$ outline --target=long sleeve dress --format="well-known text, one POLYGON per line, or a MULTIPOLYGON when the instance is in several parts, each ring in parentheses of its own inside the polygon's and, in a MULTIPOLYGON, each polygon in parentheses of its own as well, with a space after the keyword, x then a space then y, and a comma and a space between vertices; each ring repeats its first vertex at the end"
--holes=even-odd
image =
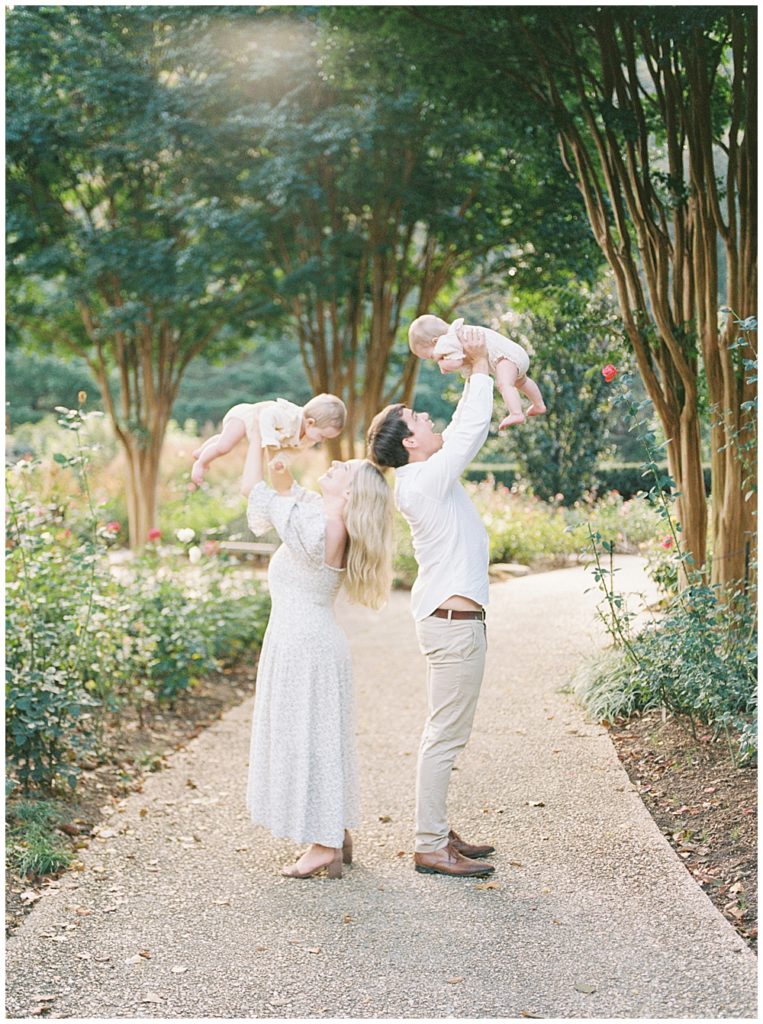
POLYGON ((268 575, 272 606, 258 667, 247 795, 247 804, 253 821, 268 828, 274 835, 303 843, 317 843, 334 848, 342 846, 344 829, 357 826, 358 794, 351 667, 347 641, 333 614, 333 605, 345 572, 325 564, 325 521, 320 496, 294 485, 290 494, 280 496, 262 481, 251 490, 247 512, 249 526, 256 535, 274 527, 283 542, 271 559, 268 575))

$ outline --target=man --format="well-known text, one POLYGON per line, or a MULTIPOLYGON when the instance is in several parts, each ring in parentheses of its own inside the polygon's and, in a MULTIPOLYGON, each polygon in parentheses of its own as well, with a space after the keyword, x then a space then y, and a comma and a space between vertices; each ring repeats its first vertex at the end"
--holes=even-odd
POLYGON ((417 765, 415 869, 420 872, 464 877, 485 876, 495 869, 481 859, 494 851, 494 847, 469 845, 449 828, 446 806, 449 781, 456 755, 465 747, 470 734, 483 675, 486 646, 484 607, 488 600, 488 538, 479 515, 460 482, 460 476, 485 442, 491 420, 493 393, 483 330, 468 328, 463 351, 471 372, 453 419, 443 435, 434 432, 428 415, 394 404, 375 416, 368 433, 369 456, 380 466, 396 468, 396 504, 410 525, 419 571, 411 595, 418 640, 427 661, 428 716, 422 737, 417 765))

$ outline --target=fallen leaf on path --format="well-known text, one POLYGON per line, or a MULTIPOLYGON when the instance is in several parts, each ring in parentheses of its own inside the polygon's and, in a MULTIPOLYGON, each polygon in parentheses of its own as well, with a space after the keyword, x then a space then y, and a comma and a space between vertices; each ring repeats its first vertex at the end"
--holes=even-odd
POLYGON ((255 952, 262 952, 267 951, 267 947, 263 946, 259 946, 255 947, 255 952))
POLYGON ((150 951, 146 950, 139 950, 138 955, 142 958, 146 959, 150 959, 152 955, 150 951))
POLYGON ((545 803, 542 801, 526 801, 527 805, 533 807, 544 807, 545 803))
POLYGON ((31 889, 29 889, 22 893, 20 899, 25 903, 30 904, 41 898, 42 894, 31 889))
POLYGON ((269 1005, 276 1007, 288 1005, 290 1001, 289 999, 283 999, 277 998, 269 1000, 269 1005))
POLYGON ((379 816, 378 820, 382 823, 390 823, 392 819, 389 815, 381 815, 383 816, 379 816))
POLYGON ((156 993, 148 992, 141 1000, 141 1004, 149 1003, 156 1004, 164 1001, 164 997, 161 996, 156 993))
POLYGON ((596 992, 596 986, 590 983, 576 983, 574 987, 578 991, 585 994, 591 994, 596 992))
POLYGON ((348 924, 353 922, 353 917, 349 914, 345 914, 343 917, 343 922, 344 924, 348 924))
POLYGON ((229 898, 219 899, 214 901, 215 905, 226 906, 230 906, 231 904, 229 898))
POLYGON ((520 1011, 520 1017, 525 1018, 539 1019, 543 1019, 543 1015, 527 1011, 520 1011))
POLYGON ((96 954, 93 958, 95 962, 103 963, 110 961, 111 957, 106 954, 96 954))
POLYGON ((171 969, 172 974, 183 974, 189 970, 189 966, 176 966, 171 969))
POLYGON ((144 807, 142 808, 141 808, 139 812, 139 816, 142 818, 147 816, 148 814, 148 809, 144 807))
POLYGON ((308 949, 307 947, 307 952, 313 954, 320 954, 321 952, 321 947, 309 947, 308 949))
POLYGON ((82 960, 88 960, 92 958, 92 954, 88 952, 80 952, 75 955, 82 960))
POLYGON ((126 964, 137 964, 143 962, 143 958, 137 954, 131 957, 127 958, 124 962, 126 964))
POLYGON ((32 996, 32 1000, 38 1002, 45 1002, 54 1001, 58 996, 54 994, 39 994, 32 996))
POLYGON ((452 985, 458 984, 464 981, 464 976, 455 976, 446 979, 446 983, 452 985))
POLYGON ((523 863, 518 861, 512 860, 510 860, 509 863, 510 866, 519 867, 523 867, 523 863))
POLYGON ((477 890, 487 890, 500 889, 502 884, 494 881, 475 884, 474 888, 477 890))

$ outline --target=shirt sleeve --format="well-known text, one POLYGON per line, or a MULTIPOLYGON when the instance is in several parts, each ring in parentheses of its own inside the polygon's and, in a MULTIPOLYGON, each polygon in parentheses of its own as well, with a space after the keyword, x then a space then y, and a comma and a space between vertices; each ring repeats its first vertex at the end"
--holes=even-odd
POLYGON ((450 358, 463 358, 463 347, 456 334, 445 334, 440 337, 435 344, 433 351, 435 355, 450 358))
POLYGON ((288 494, 279 494, 262 481, 252 487, 247 508, 247 519, 249 527, 256 536, 274 528, 284 543, 298 559, 319 568, 323 563, 325 555, 325 525, 319 502, 309 500, 309 493, 295 484, 288 494))
POLYGON ((450 424, 443 433, 443 447, 428 458, 419 471, 419 478, 423 491, 436 497, 441 497, 460 476, 479 451, 486 439, 491 421, 493 402, 493 379, 484 373, 472 374, 467 381, 461 398, 450 424))
POLYGON ((493 378, 485 374, 471 374, 448 431, 442 434, 442 448, 423 463, 418 475, 421 490, 433 498, 441 498, 458 479, 480 449, 490 429, 493 412, 493 378))

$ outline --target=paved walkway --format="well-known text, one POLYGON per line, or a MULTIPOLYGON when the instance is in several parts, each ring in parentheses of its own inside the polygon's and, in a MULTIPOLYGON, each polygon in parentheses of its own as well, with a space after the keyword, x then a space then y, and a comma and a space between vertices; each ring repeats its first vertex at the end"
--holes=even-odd
MULTIPOLYGON (((604 729, 589 723, 563 689, 579 661, 601 642, 589 574, 573 568, 494 585, 489 617, 488 668, 472 738, 450 786, 452 822, 466 837, 496 842, 496 889, 477 882, 418 875, 411 867, 414 762, 424 711, 423 671, 405 594, 396 594, 382 616, 343 605, 340 616, 352 638, 359 703, 359 736, 365 819, 356 837, 357 862, 341 881, 280 879, 276 868, 295 854, 291 844, 273 839, 251 827, 242 804, 252 703, 235 708, 104 821, 104 834, 82 855, 86 870, 62 878, 59 889, 44 896, 8 945, 8 1017, 26 1017, 44 994, 59 1017, 378 1017, 409 1018, 444 1017, 755 1017, 756 959, 686 872, 633 790, 604 729)), ((621 559, 620 586, 644 587, 638 559, 621 559)))

